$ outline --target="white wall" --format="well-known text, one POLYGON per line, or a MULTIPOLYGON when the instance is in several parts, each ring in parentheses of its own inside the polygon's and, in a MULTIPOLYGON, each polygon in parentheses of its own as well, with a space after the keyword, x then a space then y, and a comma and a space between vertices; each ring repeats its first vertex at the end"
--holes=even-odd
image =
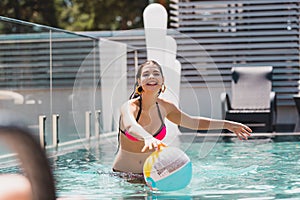
POLYGON ((109 132, 117 130, 118 124, 119 109, 122 103, 126 101, 127 97, 127 44, 123 43, 101 39, 100 42, 100 70, 101 76, 100 76, 102 92, 102 104, 103 102, 102 111, 103 121, 103 132, 109 132))

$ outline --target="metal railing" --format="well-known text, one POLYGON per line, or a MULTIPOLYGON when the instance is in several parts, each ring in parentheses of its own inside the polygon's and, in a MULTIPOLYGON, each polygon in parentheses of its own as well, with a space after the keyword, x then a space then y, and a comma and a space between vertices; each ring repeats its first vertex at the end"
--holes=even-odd
POLYGON ((57 150, 60 144, 62 146, 66 144, 70 144, 70 142, 75 143, 79 142, 80 141, 84 141, 82 142, 89 141, 92 137, 98 139, 99 139, 100 133, 101 132, 100 127, 100 119, 101 111, 97 109, 94 113, 94 119, 95 117, 94 124, 95 129, 94 131, 94 135, 92 135, 92 129, 91 131, 92 124, 91 115, 92 117, 92 112, 90 111, 86 111, 85 114, 85 137, 78 139, 80 140, 67 141, 69 142, 60 143, 60 134, 61 134, 59 130, 59 117, 61 117, 57 114, 53 114, 52 117, 52 144, 49 144, 46 140, 46 133, 45 128, 46 124, 45 124, 47 119, 45 115, 40 115, 39 118, 39 139, 41 147, 45 149, 48 148, 52 148, 55 150, 57 150))

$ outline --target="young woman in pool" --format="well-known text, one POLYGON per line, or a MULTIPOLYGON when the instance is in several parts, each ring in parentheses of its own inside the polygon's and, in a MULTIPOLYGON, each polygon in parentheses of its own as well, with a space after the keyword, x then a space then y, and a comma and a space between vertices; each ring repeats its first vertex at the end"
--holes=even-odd
POLYGON ((123 104, 121 108, 121 113, 119 125, 119 133, 118 137, 119 141, 119 147, 113 166, 113 171, 120 172, 127 172, 141 174, 143 173, 143 165, 147 157, 158 148, 165 145, 161 140, 166 136, 166 130, 164 120, 166 118, 172 122, 183 127, 196 130, 221 129, 226 129, 236 134, 239 139, 247 139, 252 131, 250 128, 243 124, 231 121, 210 119, 211 118, 198 117, 190 116, 182 111, 171 102, 163 99, 159 97, 159 94, 165 90, 164 79, 161 67, 157 62, 150 60, 139 66, 136 76, 136 80, 135 90, 128 101, 123 104))

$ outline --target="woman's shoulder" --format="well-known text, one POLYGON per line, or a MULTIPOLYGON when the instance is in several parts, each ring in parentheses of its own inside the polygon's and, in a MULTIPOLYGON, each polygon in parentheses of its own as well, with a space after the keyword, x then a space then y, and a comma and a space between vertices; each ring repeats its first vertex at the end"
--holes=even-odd
POLYGON ((129 105, 127 104, 134 105, 138 105, 139 103, 139 98, 133 98, 135 99, 130 99, 124 102, 122 105, 129 105))
POLYGON ((173 110, 174 107, 176 107, 174 103, 168 100, 162 98, 158 98, 157 100, 158 104, 162 106, 167 110, 173 110))
POLYGON ((139 101, 138 98, 134 98, 136 99, 132 99, 128 100, 122 104, 121 109, 122 110, 130 108, 130 110, 135 110, 137 109, 139 105, 139 101))
POLYGON ((157 101, 158 103, 165 104, 173 104, 173 105, 175 104, 171 101, 163 98, 158 98, 157 101))

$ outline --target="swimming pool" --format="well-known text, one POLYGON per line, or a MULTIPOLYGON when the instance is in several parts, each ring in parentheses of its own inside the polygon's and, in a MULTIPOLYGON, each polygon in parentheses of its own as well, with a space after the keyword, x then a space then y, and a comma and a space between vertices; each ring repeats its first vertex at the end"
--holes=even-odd
POLYGON ((108 142, 104 140, 100 144, 89 149, 81 149, 58 156, 52 156, 51 161, 53 165, 54 173, 57 183, 57 193, 59 197, 66 196, 82 196, 86 199, 200 199, 267 199, 300 198, 300 142, 270 142, 270 140, 258 140, 240 141, 228 143, 222 142, 216 143, 207 156, 202 157, 199 151, 203 147, 203 143, 182 144, 193 164, 193 177, 191 183, 183 190, 172 192, 162 192, 152 193, 144 184, 131 183, 115 175, 111 171, 111 166, 113 161, 116 148, 113 143, 108 142))

